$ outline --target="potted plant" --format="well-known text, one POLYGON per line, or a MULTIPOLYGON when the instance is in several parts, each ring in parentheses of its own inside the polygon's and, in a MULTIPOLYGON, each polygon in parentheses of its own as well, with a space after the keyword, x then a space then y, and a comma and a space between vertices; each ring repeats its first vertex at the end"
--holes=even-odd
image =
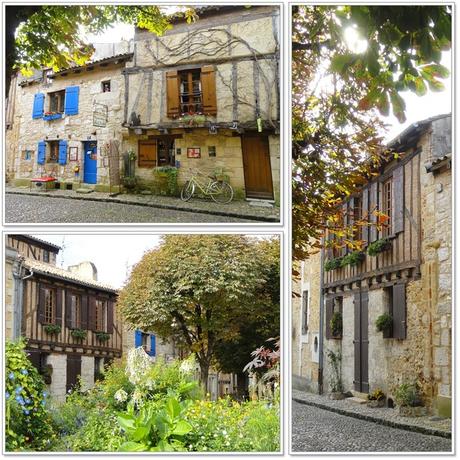
POLYGON ((83 340, 85 339, 87 335, 87 331, 82 329, 76 328, 71 330, 71 335, 78 340, 83 340))
POLYGON ((391 247, 391 241, 387 238, 383 238, 369 244, 369 245, 367 249, 367 254, 371 256, 375 256, 380 253, 390 249, 391 247))
POLYGON ((155 168, 153 172, 155 180, 155 187, 158 193, 162 195, 175 196, 178 190, 177 183, 178 168, 171 166, 163 166, 155 168))
POLYGON ((395 400, 399 407, 399 414, 403 416, 412 417, 416 417, 426 415, 426 407, 423 406, 423 400, 420 388, 417 383, 403 383, 396 388, 394 396, 395 396, 395 400))
POLYGON ((128 176, 124 176, 126 177, 123 177, 122 181, 125 188, 131 191, 135 189, 137 189, 136 188, 138 184, 137 177, 133 176, 134 177, 128 176))
POLYGON ((105 342, 109 340, 110 336, 111 335, 107 333, 102 331, 95 331, 96 339, 101 342, 105 342))
POLYGON ((60 325, 52 324, 48 324, 44 326, 44 328, 45 332, 50 335, 58 335, 61 331, 61 327, 60 325))
POLYGON ((353 266, 359 265, 358 264, 363 261, 365 257, 365 253, 361 251, 355 251, 349 254, 348 254, 341 259, 340 267, 344 267, 348 265, 353 266))
POLYGON ((329 394, 330 399, 339 400, 346 398, 343 391, 344 390, 341 375, 341 361, 342 359, 340 351, 336 353, 331 350, 327 350, 327 356, 332 370, 330 382, 331 393, 329 394))
POLYGON ((375 325, 378 332, 390 333, 392 329, 393 325, 393 317, 388 313, 386 312, 382 314, 376 319, 375 325))
POLYGON ((385 406, 386 396, 384 392, 380 389, 377 389, 367 395, 367 406, 372 408, 383 407, 385 406))
POLYGON ((341 338, 342 336, 343 324, 343 320, 342 315, 340 312, 336 311, 337 312, 334 312, 330 320, 330 325, 331 333, 334 338, 341 338))
POLYGON ((331 271, 341 267, 341 262, 342 258, 340 257, 338 258, 336 258, 330 259, 325 262, 324 269, 327 273, 327 271, 331 271))

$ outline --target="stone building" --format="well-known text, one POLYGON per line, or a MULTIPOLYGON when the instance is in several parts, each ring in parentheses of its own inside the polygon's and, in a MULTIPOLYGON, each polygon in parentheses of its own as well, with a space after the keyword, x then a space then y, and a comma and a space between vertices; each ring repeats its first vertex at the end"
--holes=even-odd
POLYGON ((8 234, 6 238, 6 268, 5 272, 6 286, 6 339, 14 340, 23 337, 27 339, 27 351, 32 362, 43 376, 53 397, 59 400, 63 400, 67 391, 75 385, 80 376, 83 389, 91 387, 106 364, 122 356, 122 324, 115 307, 117 291, 97 280, 97 270, 91 262, 83 262, 66 270, 56 266, 56 257, 60 248, 43 240, 30 236, 8 234))
MULTIPOLYGON (((330 391, 334 372, 326 353, 330 351, 341 357, 341 377, 344 389, 360 396, 380 388, 386 393, 389 406, 394 402, 395 389, 402 383, 417 383, 422 391, 424 404, 431 413, 450 416, 452 401, 452 269, 451 265, 452 232, 451 115, 441 115, 411 125, 387 146, 395 155, 391 155, 372 180, 364 186, 360 192, 343 203, 344 228, 354 229, 353 239, 362 241, 363 249, 358 258, 344 241, 336 241, 333 248, 323 249, 321 257, 313 257, 303 264, 301 289, 304 294, 314 284, 315 298, 310 303, 300 306, 294 302, 293 314, 294 342, 293 371, 297 385, 326 392, 330 391), (323 356, 315 363, 310 347, 300 348, 301 322, 306 308, 311 310, 307 318, 308 334, 319 335, 319 349, 323 356), (377 331, 376 320, 386 313, 391 321, 382 333, 377 331), (341 321, 343 327, 332 327, 337 324, 341 321), (356 263, 345 263, 355 258, 356 263)), ((326 240, 334 237, 330 232, 326 240)))
MULTIPOLYGON (((197 8, 199 19, 191 25, 179 17, 172 19, 172 28, 160 37, 136 27, 134 39, 109 47, 95 47, 98 51, 89 63, 56 72, 46 69, 29 79, 13 80, 8 98, 6 123, 7 179, 15 185, 29 185, 31 179, 53 177, 52 186, 66 189, 88 187, 101 191, 116 191, 127 168, 124 156, 128 155, 135 164, 135 175, 142 188, 152 187, 154 167, 177 166, 179 184, 186 182, 191 168, 227 177, 234 189, 236 197, 279 201, 280 161, 279 6, 255 5, 251 7, 223 5, 197 8)), ((32 182, 33 186, 44 187, 40 182, 32 182)))

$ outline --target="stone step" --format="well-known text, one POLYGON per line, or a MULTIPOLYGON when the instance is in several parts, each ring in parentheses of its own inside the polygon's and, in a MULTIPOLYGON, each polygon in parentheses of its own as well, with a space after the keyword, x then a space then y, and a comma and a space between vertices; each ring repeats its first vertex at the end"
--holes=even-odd
POLYGON ((367 403, 367 399, 363 399, 359 397, 353 396, 354 397, 347 398, 347 402, 348 401, 358 404, 365 404, 367 403))
POLYGON ((77 190, 76 188, 76 193, 85 194, 91 193, 95 190, 88 188, 78 188, 77 190))

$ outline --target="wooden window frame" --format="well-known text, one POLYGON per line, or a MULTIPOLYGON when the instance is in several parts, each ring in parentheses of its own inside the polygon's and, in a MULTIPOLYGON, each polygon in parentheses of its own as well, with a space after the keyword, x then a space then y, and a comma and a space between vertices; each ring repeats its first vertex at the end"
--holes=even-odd
POLYGON ((71 304, 67 307, 71 309, 71 329, 81 329, 82 323, 82 295, 78 293, 74 292, 70 292, 69 296, 71 304), (73 300, 74 298, 79 300, 74 304, 73 300), (74 308, 77 307, 79 308, 74 308))
POLYGON ((101 88, 103 93, 111 92, 111 80, 105 80, 101 82, 101 88), (108 86, 108 90, 107 88, 108 86))
POLYGON ((301 309, 302 331, 303 335, 307 334, 308 330, 308 318, 309 296, 309 291, 306 289, 302 291, 301 309))
POLYGON ((178 71, 179 87, 179 100, 180 114, 181 116, 188 115, 199 115, 203 114, 203 92, 201 80, 201 68, 193 68, 195 69, 190 69, 178 71), (194 83, 198 83, 198 90, 194 91, 194 83), (188 91, 185 91, 183 86, 186 82, 188 91), (185 101, 184 98, 188 98, 188 101, 185 101), (191 101, 189 99, 197 99, 191 101))
POLYGON ((96 297, 95 300, 95 330, 98 332, 107 332, 107 322, 108 304, 108 300, 96 297))
POLYGON ((53 92, 48 93, 48 104, 49 112, 58 113, 64 113, 65 97, 65 90, 66 89, 53 92), (53 109, 52 105, 52 101, 55 97, 57 99, 56 108, 57 109, 53 109))
POLYGON ((45 324, 55 324, 56 318, 57 294, 57 289, 49 286, 44 286, 43 288, 45 291, 44 299, 45 303, 44 308, 44 314, 45 324), (52 294, 50 299, 47 297, 52 294))
POLYGON ((355 237, 356 240, 361 241, 363 240, 363 230, 362 225, 356 225, 356 223, 362 221, 363 219, 363 201, 362 196, 357 196, 354 198, 353 205, 354 203, 353 212, 353 224, 356 228, 354 233, 355 237))
POLYGON ((49 263, 50 259, 50 251, 46 250, 43 250, 43 262, 48 263, 49 263))
POLYGON ((55 140, 51 141, 47 141, 46 158, 46 163, 58 164, 59 160, 59 142, 58 140, 55 140))
POLYGON ((388 220, 386 220, 383 226, 381 233, 384 238, 391 236, 393 233, 393 177, 391 177, 382 182, 382 203, 381 201, 382 209, 382 213, 388 216, 388 220))

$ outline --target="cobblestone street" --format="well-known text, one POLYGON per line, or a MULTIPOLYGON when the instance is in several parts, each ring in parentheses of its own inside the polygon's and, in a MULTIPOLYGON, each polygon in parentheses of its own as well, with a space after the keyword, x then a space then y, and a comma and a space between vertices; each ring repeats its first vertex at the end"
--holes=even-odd
POLYGON ((385 426, 372 422, 338 414, 333 412, 293 401, 292 406, 292 452, 451 452, 451 440, 436 436, 432 436, 385 426))
POLYGON ((155 207, 85 200, 31 196, 27 195, 5 194, 5 222, 10 223, 161 223, 242 222, 255 222, 253 220, 188 211, 165 209, 155 207))

